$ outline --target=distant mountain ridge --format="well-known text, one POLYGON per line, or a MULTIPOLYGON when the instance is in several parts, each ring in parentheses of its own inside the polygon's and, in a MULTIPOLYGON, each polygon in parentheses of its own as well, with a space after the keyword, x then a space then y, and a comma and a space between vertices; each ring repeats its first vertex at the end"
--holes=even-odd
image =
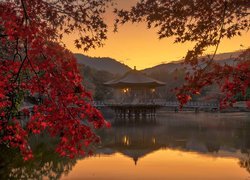
MULTIPOLYGON (((183 68, 186 66, 182 64, 183 60, 178 60, 180 61, 176 61, 162 64, 157 65, 153 67, 147 68, 141 71, 144 73, 149 75, 155 72, 167 73, 171 73, 177 69, 183 68)), ((235 51, 237 52, 231 52, 223 53, 215 55, 215 57, 214 59, 221 64, 226 64, 231 65, 234 63, 234 59, 238 57, 243 52, 239 51, 235 51)))
POLYGON ((81 54, 75 54, 76 60, 77 58, 77 63, 83 65, 88 66, 91 68, 95 69, 99 71, 105 71, 109 72, 113 74, 119 74, 121 75, 125 73, 130 70, 132 69, 128 67, 128 66, 114 59, 106 57, 91 57, 81 54))
MULTIPOLYGON (((76 59, 78 64, 88 66, 93 69, 100 71, 106 71, 113 74, 123 75, 124 74, 128 71, 132 69, 131 68, 124 64, 114 59, 106 57, 91 57, 81 54, 75 54, 76 59)), ((171 73, 177 69, 183 68, 186 66, 181 63, 184 60, 176 60, 178 61, 173 61, 168 63, 160 64, 140 71, 142 72, 149 75, 155 72, 167 73, 171 73)), ((232 65, 234 62, 234 58, 238 57, 241 53, 241 51, 235 51, 237 52, 232 52, 217 54, 214 59, 218 61, 222 64, 228 64, 232 65)))

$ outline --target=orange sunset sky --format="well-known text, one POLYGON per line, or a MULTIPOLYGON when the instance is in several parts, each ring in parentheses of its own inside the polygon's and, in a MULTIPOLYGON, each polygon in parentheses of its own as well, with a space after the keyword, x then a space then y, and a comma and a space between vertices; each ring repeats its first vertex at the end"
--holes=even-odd
MULTIPOLYGON (((98 57, 110 57, 115 59, 131 67, 131 68, 135 66, 139 69, 142 69, 160 64, 178 60, 184 57, 188 50, 192 49, 194 43, 175 44, 173 43, 174 37, 159 40, 157 36, 157 29, 147 29, 145 24, 142 23, 138 24, 127 24, 120 26, 117 33, 113 33, 113 23, 114 17, 111 8, 104 17, 109 27, 108 38, 105 42, 105 44, 103 47, 96 49, 92 49, 87 52, 85 52, 82 50, 74 47, 74 40, 77 36, 77 33, 65 37, 63 41, 65 42, 66 46, 70 50, 75 53, 80 53, 91 56, 98 57)), ((250 31, 242 33, 244 34, 240 37, 235 37, 231 39, 223 39, 218 49, 218 53, 230 52, 244 49, 250 46, 250 31)), ((136 3, 137 0, 116 0, 116 7, 120 8, 127 9, 132 5, 136 3)), ((211 47, 205 52, 208 54, 214 51, 215 47, 211 47)))

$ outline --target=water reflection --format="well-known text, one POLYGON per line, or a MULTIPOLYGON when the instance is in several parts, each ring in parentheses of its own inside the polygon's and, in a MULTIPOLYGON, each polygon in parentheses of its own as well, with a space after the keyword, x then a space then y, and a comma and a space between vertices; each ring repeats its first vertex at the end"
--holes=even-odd
POLYGON ((202 114, 170 114, 158 118, 155 124, 149 123, 144 124, 144 126, 132 125, 131 124, 125 125, 124 122, 117 124, 111 129, 103 133, 103 141, 102 148, 97 152, 102 153, 106 153, 108 148, 112 153, 119 152, 133 159, 136 165, 138 159, 158 149, 175 149, 183 151, 191 151, 213 156, 221 156, 223 157, 228 155, 234 157, 236 152, 247 153, 250 148, 250 122, 248 121, 249 114, 202 114), (101 151, 107 149, 103 152, 101 151))
POLYGON ((72 169, 76 165, 76 160, 66 158, 62 158, 57 155, 54 151, 54 145, 52 145, 56 143, 47 137, 38 137, 40 138, 34 137, 30 141, 33 146, 35 158, 31 161, 23 162, 22 158, 19 153, 14 150, 4 147, 0 147, 0 179, 6 180, 9 179, 41 179, 45 178, 52 179, 59 179, 63 175, 67 175, 72 169), (52 142, 49 144, 46 142, 52 142))
POLYGON ((240 167, 245 168, 248 172, 249 174, 250 172, 250 121, 246 121, 240 131, 239 136, 242 140, 243 141, 242 144, 241 148, 242 146, 241 152, 244 153, 244 157, 239 159, 241 160, 239 162, 240 167))
MULTIPOLYGON (((99 132, 102 139, 102 144, 96 150, 96 157, 92 158, 83 159, 79 161, 62 158, 59 158, 53 151, 53 143, 48 144, 46 138, 41 140, 33 139, 36 159, 30 162, 23 163, 20 158, 15 152, 2 148, 0 154, 0 179, 6 179, 13 178, 18 179, 22 178, 27 179, 40 179, 46 177, 52 179, 58 179, 61 177, 67 177, 70 179, 74 177, 80 178, 87 175, 91 170, 103 172, 98 177, 104 177, 108 175, 101 169, 117 169, 117 162, 113 162, 118 158, 121 164, 125 159, 120 157, 117 153, 122 155, 130 159, 129 167, 123 169, 119 167, 121 171, 127 172, 128 168, 149 164, 142 167, 146 168, 154 159, 148 160, 150 156, 156 158, 158 162, 164 163, 164 158, 176 155, 176 152, 190 153, 195 153, 199 154, 199 160, 207 161, 207 157, 219 157, 224 167, 228 168, 224 160, 231 159, 239 162, 235 164, 244 171, 250 173, 250 113, 229 113, 225 114, 215 113, 201 113, 197 114, 191 113, 165 113, 157 117, 154 121, 146 121, 134 124, 116 120, 111 129, 103 130, 99 132), (99 169, 95 168, 106 158, 110 158, 110 162, 99 169), (88 164, 91 159, 93 163, 88 164), (89 166, 85 168, 84 164, 89 166), (69 173, 69 177, 65 175, 69 173)), ((194 162, 191 167, 186 167, 184 161, 178 165, 178 169, 185 168, 195 172, 197 168, 194 162)), ((193 157, 193 154, 188 154, 184 155, 193 161, 198 157, 193 157)), ((160 173, 160 168, 150 172, 152 176, 160 173)), ((143 174, 136 176, 134 174, 130 177, 144 178, 143 174)), ((234 166, 231 172, 238 173, 234 166)), ((205 169, 203 173, 209 173, 209 169, 205 169)), ((209 166, 216 162, 210 162, 209 166)), ((165 177, 166 173, 159 178, 165 177)))

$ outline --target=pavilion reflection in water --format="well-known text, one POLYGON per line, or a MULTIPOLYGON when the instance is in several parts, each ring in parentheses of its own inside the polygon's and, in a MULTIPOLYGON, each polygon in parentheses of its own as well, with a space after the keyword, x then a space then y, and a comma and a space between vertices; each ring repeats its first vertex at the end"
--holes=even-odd
POLYGON ((200 120, 194 121, 183 121, 183 119, 175 119, 173 120, 166 120, 149 125, 145 124, 142 126, 127 124, 127 126, 123 124, 119 126, 119 124, 107 131, 103 139, 102 147, 97 151, 101 154, 106 154, 121 153, 133 159, 135 164, 137 164, 139 159, 160 149, 172 149, 187 152, 194 152, 214 157, 231 157, 241 159, 246 159, 250 153, 250 122, 246 121, 238 121, 225 119, 213 120, 209 119, 204 121, 200 120))

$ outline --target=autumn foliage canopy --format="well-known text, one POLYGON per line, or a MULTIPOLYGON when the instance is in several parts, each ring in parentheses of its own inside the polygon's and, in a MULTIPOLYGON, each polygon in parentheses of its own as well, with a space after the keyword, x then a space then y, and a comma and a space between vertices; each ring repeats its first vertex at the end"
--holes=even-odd
POLYGON ((72 158, 76 156, 91 153, 89 148, 91 144, 99 142, 99 137, 94 133, 94 129, 109 126, 109 123, 105 121, 99 111, 91 106, 91 95, 84 88, 82 84, 82 79, 78 71, 75 58, 72 53, 64 48, 61 39, 65 33, 79 32, 79 39, 74 40, 76 46, 85 50, 102 45, 102 42, 106 37, 107 28, 102 19, 102 15, 105 11, 106 5, 110 0, 99 1, 91 0, 82 1, 74 0, 61 0, 57 1, 37 0, 5 0, 0 2, 0 110, 0 144, 4 144, 11 148, 18 148, 22 154, 25 160, 32 158, 32 150, 28 142, 29 136, 33 134, 39 134, 45 131, 53 137, 58 137, 60 138, 56 151, 62 156, 66 156, 72 158), (28 108, 23 105, 24 99, 28 97, 32 97, 39 100, 32 108, 28 108), (19 114, 30 115, 29 119, 20 118, 19 114))

